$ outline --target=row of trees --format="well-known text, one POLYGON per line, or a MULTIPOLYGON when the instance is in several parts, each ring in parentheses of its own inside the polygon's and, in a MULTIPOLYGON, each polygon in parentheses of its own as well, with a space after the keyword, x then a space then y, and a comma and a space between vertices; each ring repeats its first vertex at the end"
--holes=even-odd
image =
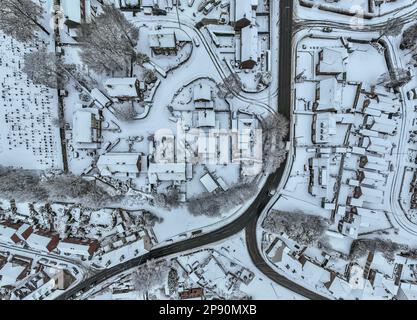
POLYGON ((137 44, 139 36, 139 30, 135 25, 128 21, 120 11, 112 6, 103 6, 103 12, 90 23, 81 24, 81 35, 79 41, 81 49, 80 54, 81 59, 84 64, 88 65, 90 69, 98 73, 126 72, 130 67, 132 62, 137 60, 141 62, 145 61, 143 55, 137 53, 135 48, 137 44))
POLYGON ((87 207, 98 208, 102 207, 110 201, 115 200, 104 190, 96 185, 94 181, 87 181, 80 177, 72 175, 58 175, 51 177, 45 177, 34 171, 19 169, 12 169, 4 167, 0 167, 0 198, 7 199, 14 199, 19 202, 31 202, 60 201, 66 201, 77 202, 87 207))
POLYGON ((264 144, 263 142, 264 162, 265 164, 264 169, 267 174, 275 172, 281 165, 285 161, 287 152, 285 149, 285 144, 284 140, 287 136, 289 131, 289 122, 283 115, 279 114, 271 114, 263 120, 262 125, 264 144))
POLYGON ((400 68, 396 68, 398 69, 395 69, 390 72, 385 73, 380 76, 378 80, 378 84, 382 84, 386 87, 391 89, 395 89, 403 86, 412 80, 411 74, 408 70, 400 68))
MULTIPOLYGON (((83 64, 96 73, 112 74, 114 72, 128 74, 133 62, 142 65, 150 61, 146 54, 136 52, 139 35, 139 31, 137 27, 126 19, 124 15, 119 10, 112 6, 102 6, 103 12, 90 23, 81 24, 79 38, 80 50, 79 54, 83 64)), ((38 21, 42 19, 43 11, 42 7, 29 0, 1 0, 0 5, 0 29, 6 33, 21 41, 36 40, 36 28, 43 28, 38 21)), ((24 57, 24 71, 33 82, 53 88, 57 88, 58 84, 64 85, 68 80, 70 66, 65 64, 61 57, 56 56, 54 52, 49 52, 45 46, 34 52, 26 53, 24 57)), ((156 74, 150 70, 146 70, 144 76, 145 82, 155 82, 156 74)))
POLYGON ((138 268, 135 271, 132 276, 132 280, 134 287, 136 291, 141 292, 147 297, 149 290, 153 289, 156 286, 161 285, 167 281, 168 274, 170 270, 170 266, 168 262, 164 260, 157 261, 153 259, 149 260, 138 268))
POLYGON ((241 184, 233 187, 226 191, 219 191, 214 194, 210 193, 205 193, 201 196, 190 199, 187 204, 188 209, 191 214, 195 216, 203 215, 211 217, 221 216, 222 212, 226 212, 241 204, 246 202, 250 197, 254 196, 258 189, 257 184, 253 183, 251 184, 241 184))
POLYGON ((396 243, 390 240, 376 239, 358 239, 353 241, 351 247, 349 255, 351 259, 356 259, 360 258, 364 256, 369 252, 381 252, 385 258, 390 259, 394 259, 394 254, 401 250, 408 250, 408 246, 396 243))
POLYGON ((59 85, 64 85, 69 79, 67 71, 62 58, 58 56, 52 52, 48 52, 47 48, 43 46, 38 51, 30 52, 25 53, 24 58, 24 65, 23 70, 31 81, 35 84, 44 85, 50 88, 58 88, 59 85))
POLYGON ((41 21, 43 18, 44 10, 40 5, 30 0, 0 0, 0 30, 6 34, 20 41, 25 42, 36 40, 37 38, 36 31, 42 31, 49 35, 49 32, 42 26, 41 21))
POLYGON ((330 223, 321 217, 312 215, 305 214, 301 212, 271 211, 263 222, 263 228, 272 233, 281 234, 285 234, 290 238, 300 244, 305 245, 317 245, 323 236, 330 223))
POLYGON ((410 27, 405 30, 402 36, 402 40, 400 46, 401 49, 416 49, 417 47, 417 24, 414 25, 410 27))
POLYGON ((404 50, 406 49, 410 50, 410 53, 412 58, 414 62, 414 66, 417 66, 417 24, 416 24, 406 29, 403 34, 402 39, 400 46, 400 48, 404 50))

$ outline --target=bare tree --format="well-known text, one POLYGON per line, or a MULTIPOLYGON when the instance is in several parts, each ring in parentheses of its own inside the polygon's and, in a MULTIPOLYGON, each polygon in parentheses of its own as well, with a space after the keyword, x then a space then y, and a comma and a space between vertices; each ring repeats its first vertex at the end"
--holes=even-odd
POLYGON ((286 153, 284 140, 288 134, 289 128, 289 123, 287 119, 283 116, 279 114, 271 114, 263 120, 262 124, 264 144, 263 148, 264 156, 264 169, 266 173, 272 173, 276 171, 281 165, 285 161, 287 152, 286 153))
POLYGON ((120 11, 112 6, 103 6, 103 13, 96 18, 92 23, 83 24, 81 28, 81 50, 80 54, 82 61, 94 71, 100 73, 110 73, 115 71, 122 72, 129 70, 131 64, 136 58, 135 45, 136 47, 139 34, 139 30, 131 23, 130 23, 120 11))
POLYGON ((218 90, 217 95, 221 98, 225 99, 233 96, 237 94, 242 91, 242 83, 240 78, 237 74, 233 73, 231 74, 225 78, 222 83, 218 84, 218 90))
POLYGON ((60 117, 57 117, 53 118, 51 122, 53 126, 57 127, 58 128, 64 128, 65 124, 65 121, 64 120, 59 118, 60 117))
POLYGON ((150 69, 145 69, 143 77, 145 82, 148 84, 155 82, 157 79, 156 72, 150 69))
POLYGON ((285 233, 290 238, 300 244, 305 245, 316 245, 322 237, 329 224, 326 220, 321 217, 312 215, 305 214, 300 212, 271 211, 263 222, 263 228, 273 233, 280 234, 285 233))
POLYGON ((0 29, 6 34, 20 41, 25 42, 36 39, 36 30, 39 29, 49 35, 49 33, 39 22, 43 17, 44 10, 40 5, 35 3, 31 0, 0 0, 0 29))
POLYGON ((179 206, 180 194, 179 189, 174 186, 170 187, 168 191, 164 194, 165 193, 159 193, 155 194, 154 199, 155 205, 162 207, 170 208, 174 208, 179 206))
POLYGON ((40 175, 33 171, 18 169, 13 169, 0 166, 0 198, 11 200, 12 199, 23 202, 38 201, 44 201, 48 198, 48 194, 43 188, 39 188, 40 179, 40 175))
POLYGON ((47 51, 46 47, 42 47, 40 50, 33 52, 26 53, 24 56, 24 65, 23 70, 27 75, 30 80, 35 84, 39 84, 44 85, 51 88, 55 88, 62 87, 68 80, 68 76, 65 71, 62 59, 52 52, 47 51))
POLYGON ((417 24, 414 25, 405 30, 402 36, 402 40, 400 46, 401 49, 414 49, 416 48, 417 36, 417 24))
POLYGON ((116 116, 119 120, 128 122, 136 119, 138 115, 138 113, 135 108, 132 102, 128 102, 124 103, 121 103, 113 106, 115 113, 116 116))
POLYGON ((171 268, 168 274, 168 286, 170 294, 177 292, 177 290, 179 283, 179 279, 177 270, 173 268, 171 268))
POLYGON ((13 199, 20 202, 27 202, 36 201, 40 202, 47 201, 66 201, 77 202, 87 207, 96 208, 102 207, 112 201, 116 201, 121 200, 117 197, 112 197, 103 189, 96 185, 95 181, 88 181, 79 176, 61 174, 50 177, 42 177, 38 172, 21 169, 13 169, 0 166, 0 198, 12 200, 13 199))
POLYGON ((142 265, 133 273, 132 277, 132 281, 134 286, 137 291, 142 292, 146 295, 148 294, 149 290, 158 285, 162 286, 165 282, 169 271, 170 270, 168 262, 165 260, 157 261, 153 259, 148 261, 142 265))
POLYGON ((206 193, 198 197, 193 198, 188 201, 188 209, 191 214, 196 216, 200 215, 204 215, 212 217, 219 216, 224 211, 230 210, 239 205, 243 203, 256 194, 257 188, 256 184, 241 184, 233 187, 226 191, 218 191, 215 193, 206 193))
POLYGON ((390 72, 385 73, 380 76, 378 80, 378 84, 382 84, 387 88, 393 88, 395 89, 403 86, 409 82, 412 78, 410 73, 408 70, 399 68, 394 70, 390 72))
POLYGON ((373 251, 381 252, 385 258, 390 259, 394 259, 394 255, 399 251, 408 249, 408 246, 396 243, 390 240, 374 239, 358 239, 353 241, 351 246, 350 253, 350 259, 357 259, 364 256, 369 252, 375 252, 373 251))
POLYGON ((377 41, 383 37, 384 36, 395 36, 400 35, 404 25, 400 24, 394 20, 389 20, 385 25, 381 31, 381 34, 377 41))
POLYGON ((146 63, 150 62, 150 60, 149 56, 143 53, 137 53, 134 58, 134 62, 135 62, 141 66, 142 66, 146 63))
POLYGON ((102 188, 96 185, 95 181, 88 181, 79 176, 71 175, 60 175, 40 181, 40 187, 48 192, 48 198, 53 201, 71 201, 78 202, 87 207, 98 208, 104 206, 110 201, 115 200, 102 188))

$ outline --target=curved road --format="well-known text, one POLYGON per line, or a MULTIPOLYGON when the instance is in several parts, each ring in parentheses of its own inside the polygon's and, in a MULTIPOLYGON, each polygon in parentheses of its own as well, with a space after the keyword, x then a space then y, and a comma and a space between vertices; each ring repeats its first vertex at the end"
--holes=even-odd
MULTIPOLYGON (((271 174, 253 202, 245 212, 231 223, 220 228, 210 233, 206 234, 152 250, 146 254, 120 264, 111 268, 101 271, 65 292, 56 299, 61 300, 74 298, 80 293, 85 292, 102 282, 115 276, 122 272, 140 265, 151 259, 156 259, 190 250, 223 240, 241 231, 246 228, 246 234, 249 253, 255 265, 268 277, 280 285, 309 299, 325 299, 325 298, 297 284, 277 273, 265 263, 258 249, 256 235, 256 227, 258 219, 264 209, 272 198, 271 191, 277 188, 285 171, 284 163, 275 173, 271 174)), ((293 0, 281 0, 280 5, 281 18, 280 19, 281 28, 280 35, 279 98, 280 112, 289 118, 291 106, 292 44, 293 0)))

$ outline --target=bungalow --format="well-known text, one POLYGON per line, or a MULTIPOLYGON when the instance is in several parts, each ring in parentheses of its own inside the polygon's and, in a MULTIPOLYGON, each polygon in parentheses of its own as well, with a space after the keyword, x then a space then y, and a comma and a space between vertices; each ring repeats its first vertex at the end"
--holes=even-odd
POLYGON ((98 249, 99 245, 97 241, 82 241, 78 239, 69 238, 62 241, 58 244, 57 248, 61 254, 68 255, 77 255, 82 257, 87 258, 93 255, 98 249))
POLYGON ((72 132, 73 136, 73 141, 77 149, 96 149, 100 146, 101 128, 101 123, 97 109, 85 108, 86 109, 81 109, 74 112, 73 121, 73 128, 72 132))
POLYGON ((258 51, 258 29, 256 25, 251 25, 246 27, 241 30, 241 56, 240 67, 243 69, 253 69, 256 64, 257 64, 259 52, 258 51))
POLYGON ((16 232, 19 228, 18 225, 11 224, 6 222, 1 222, 0 225, 0 241, 4 243, 16 244, 16 243, 20 242, 20 239, 16 236, 16 232))
POLYGON ((143 97, 143 92, 146 88, 143 82, 136 78, 110 78, 103 84, 109 96, 113 98, 117 98, 121 100, 128 100, 134 98, 139 98, 143 97))
POLYGON ((150 184, 156 184, 160 181, 186 181, 186 163, 150 163, 148 169, 148 178, 150 184))
POLYGON ((63 11, 64 16, 66 19, 65 23, 71 28, 75 27, 83 23, 87 23, 91 22, 91 5, 90 0, 61 0, 61 4, 63 11))
POLYGON ((37 231, 33 233, 26 239, 26 241, 27 245, 31 248, 36 250, 43 251, 51 252, 52 251, 56 248, 59 242, 59 236, 57 235, 52 234, 48 232, 37 231))
POLYGON ((23 223, 12 223, 8 221, 4 221, 0 223, 0 239, 2 242, 6 242, 12 244, 16 244, 23 240, 26 240, 33 231, 33 229, 30 225, 23 223))
POLYGON ((200 181, 208 192, 211 193, 218 189, 219 187, 219 186, 215 180, 213 178, 210 173, 207 173, 201 177, 200 180, 200 181))
POLYGON ((16 263, 11 262, 7 262, 0 270, 0 287, 11 286, 15 286, 17 282, 25 276, 27 270, 26 267, 16 263))
POLYGON ((234 0, 235 5, 234 8, 235 16, 235 20, 234 24, 235 30, 240 30, 250 25, 253 19, 254 14, 258 4, 258 0, 234 0))
POLYGON ((101 176, 136 176, 140 173, 141 169, 141 161, 142 155, 139 153, 106 153, 108 154, 101 155, 97 163, 97 168, 99 169, 101 176))
POLYGON ((316 71, 317 75, 338 75, 345 72, 345 61, 347 58, 347 54, 346 50, 342 51, 328 48, 323 48, 319 53, 319 62, 316 67, 316 71))
POLYGON ((177 54, 177 41, 175 31, 171 29, 160 29, 152 31, 148 34, 149 45, 153 52, 158 55, 161 54, 177 54))
POLYGON ((214 107, 212 99, 212 90, 210 86, 209 85, 200 83, 201 84, 194 85, 192 95, 193 93, 193 99, 195 106, 196 109, 211 109, 214 107))
POLYGON ((332 77, 333 78, 328 78, 321 81, 317 83, 316 90, 316 100, 313 106, 313 111, 339 111, 341 106, 342 96, 341 87, 336 78, 332 77))

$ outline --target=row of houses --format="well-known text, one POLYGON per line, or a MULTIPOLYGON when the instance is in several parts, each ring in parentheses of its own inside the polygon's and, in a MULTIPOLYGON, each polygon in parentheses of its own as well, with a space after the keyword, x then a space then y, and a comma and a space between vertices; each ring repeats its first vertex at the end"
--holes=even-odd
POLYGON ((56 252, 65 255, 75 255, 86 259, 90 257, 98 250, 99 246, 98 241, 85 241, 80 239, 68 238, 61 241, 58 235, 50 231, 36 230, 29 224, 21 222, 17 223, 13 223, 9 221, 2 221, 0 224, 0 238, 2 242, 15 245, 20 244, 26 245, 32 249, 44 252, 56 252))
POLYGON ((307 247, 300 248, 297 250, 287 245, 285 237, 274 237, 273 241, 270 242, 265 252, 270 261, 278 266, 287 273, 305 281, 306 283, 320 292, 328 292, 336 299, 402 299, 406 300, 411 299, 415 299, 417 292, 417 286, 415 282, 403 278, 408 278, 405 274, 406 269, 415 267, 415 261, 402 256, 396 255, 392 264, 382 272, 379 269, 383 261, 379 255, 377 260, 374 251, 369 251, 366 260, 360 263, 345 262, 347 267, 335 271, 332 266, 340 264, 336 262, 337 259, 326 254, 313 258, 307 255, 307 247))
POLYGON ((234 14, 233 25, 236 32, 240 33, 240 67, 243 69, 253 69, 258 62, 259 57, 258 30, 256 23, 256 11, 258 4, 258 0, 234 0, 234 14))

